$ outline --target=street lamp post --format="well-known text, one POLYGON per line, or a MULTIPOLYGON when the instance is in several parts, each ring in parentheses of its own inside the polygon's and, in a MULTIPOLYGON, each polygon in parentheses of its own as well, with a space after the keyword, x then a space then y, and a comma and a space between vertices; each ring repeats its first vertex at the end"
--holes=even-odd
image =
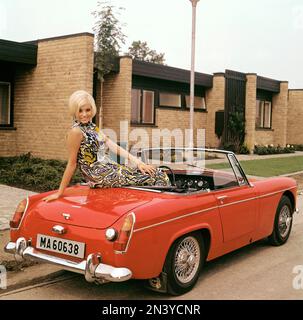
POLYGON ((199 0, 189 0, 192 4, 192 33, 191 54, 191 63, 190 84, 190 130, 189 147, 192 148, 193 146, 193 141, 194 121, 194 90, 195 70, 194 72, 195 66, 195 39, 196 19, 196 7, 199 0))

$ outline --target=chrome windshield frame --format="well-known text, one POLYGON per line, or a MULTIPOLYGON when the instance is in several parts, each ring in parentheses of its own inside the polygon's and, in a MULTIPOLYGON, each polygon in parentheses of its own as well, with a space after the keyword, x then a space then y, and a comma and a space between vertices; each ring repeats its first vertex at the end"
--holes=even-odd
MULTIPOLYGON (((252 187, 253 186, 249 181, 243 169, 234 152, 226 150, 215 149, 205 148, 199 148, 177 147, 159 147, 157 148, 143 148, 141 151, 141 157, 142 161, 146 162, 148 161, 148 157, 147 156, 150 151, 155 150, 179 150, 190 151, 190 150, 194 151, 209 152, 222 154, 226 155, 227 161, 229 164, 234 174, 236 179, 240 187, 243 184, 240 184, 235 170, 234 165, 231 161, 230 157, 232 157, 236 163, 237 167, 239 170, 247 185, 252 187)), ((197 166, 197 168, 204 169, 202 168, 201 168, 197 166)))

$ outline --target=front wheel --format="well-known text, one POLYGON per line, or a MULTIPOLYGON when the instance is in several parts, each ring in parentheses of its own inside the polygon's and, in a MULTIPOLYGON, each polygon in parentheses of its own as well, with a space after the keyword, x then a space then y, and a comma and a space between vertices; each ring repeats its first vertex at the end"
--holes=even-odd
POLYGON ((191 233, 181 237, 174 242, 169 251, 165 261, 164 270, 167 275, 167 290, 169 294, 176 295, 183 294, 191 290, 197 282, 205 257, 205 248, 202 236, 198 233, 191 233))
POLYGON ((291 203, 288 197, 284 196, 281 199, 277 209, 275 218, 273 231, 271 235, 269 236, 269 240, 272 245, 277 246, 283 245, 288 239, 291 231, 293 218, 293 212, 291 203))

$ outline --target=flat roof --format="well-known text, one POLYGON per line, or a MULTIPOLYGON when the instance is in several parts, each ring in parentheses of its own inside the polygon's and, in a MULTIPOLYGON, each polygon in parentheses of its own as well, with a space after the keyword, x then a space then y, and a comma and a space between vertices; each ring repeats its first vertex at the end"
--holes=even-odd
MULTIPOLYGON (((182 69, 159 64, 142 61, 134 59, 133 62, 133 67, 132 69, 133 75, 143 76, 146 77, 158 79, 173 81, 184 83, 190 83, 190 71, 182 69)), ((211 88, 213 85, 213 76, 208 74, 201 73, 195 72, 195 85, 211 88)))
POLYGON ((274 93, 279 93, 280 91, 280 85, 281 81, 257 75, 257 73, 245 73, 232 70, 225 70, 225 75, 228 75, 229 78, 238 79, 242 79, 242 80, 246 79, 247 74, 248 75, 253 75, 257 77, 257 89, 266 91, 274 93))
POLYGON ((45 38, 38 39, 24 42, 24 43, 31 44, 37 44, 38 42, 49 41, 65 39, 70 38, 82 36, 87 36, 94 37, 94 34, 87 32, 84 32, 80 33, 70 34, 58 36, 45 38))
POLYGON ((280 91, 280 85, 281 81, 276 80, 260 76, 257 76, 257 89, 259 89, 269 91, 275 93, 279 93, 280 91))
POLYGON ((37 54, 38 46, 35 44, 22 43, 6 40, 0 39, 0 61, 19 63, 30 65, 36 65, 37 63, 37 54))

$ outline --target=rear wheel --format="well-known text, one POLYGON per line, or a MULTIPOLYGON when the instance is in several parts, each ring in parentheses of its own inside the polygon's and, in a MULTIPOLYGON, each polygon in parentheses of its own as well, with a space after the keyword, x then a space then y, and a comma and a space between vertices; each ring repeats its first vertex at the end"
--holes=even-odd
POLYGON ((269 240, 272 245, 277 246, 283 245, 288 239, 291 231, 293 218, 293 212, 291 203, 288 197, 286 196, 282 196, 276 212, 273 231, 271 235, 269 236, 269 240))
POLYGON ((197 232, 185 235, 176 240, 171 247, 166 258, 164 267, 164 271, 167 275, 167 290, 169 294, 176 295, 183 294, 191 290, 197 282, 205 257, 205 248, 202 235, 197 232))

